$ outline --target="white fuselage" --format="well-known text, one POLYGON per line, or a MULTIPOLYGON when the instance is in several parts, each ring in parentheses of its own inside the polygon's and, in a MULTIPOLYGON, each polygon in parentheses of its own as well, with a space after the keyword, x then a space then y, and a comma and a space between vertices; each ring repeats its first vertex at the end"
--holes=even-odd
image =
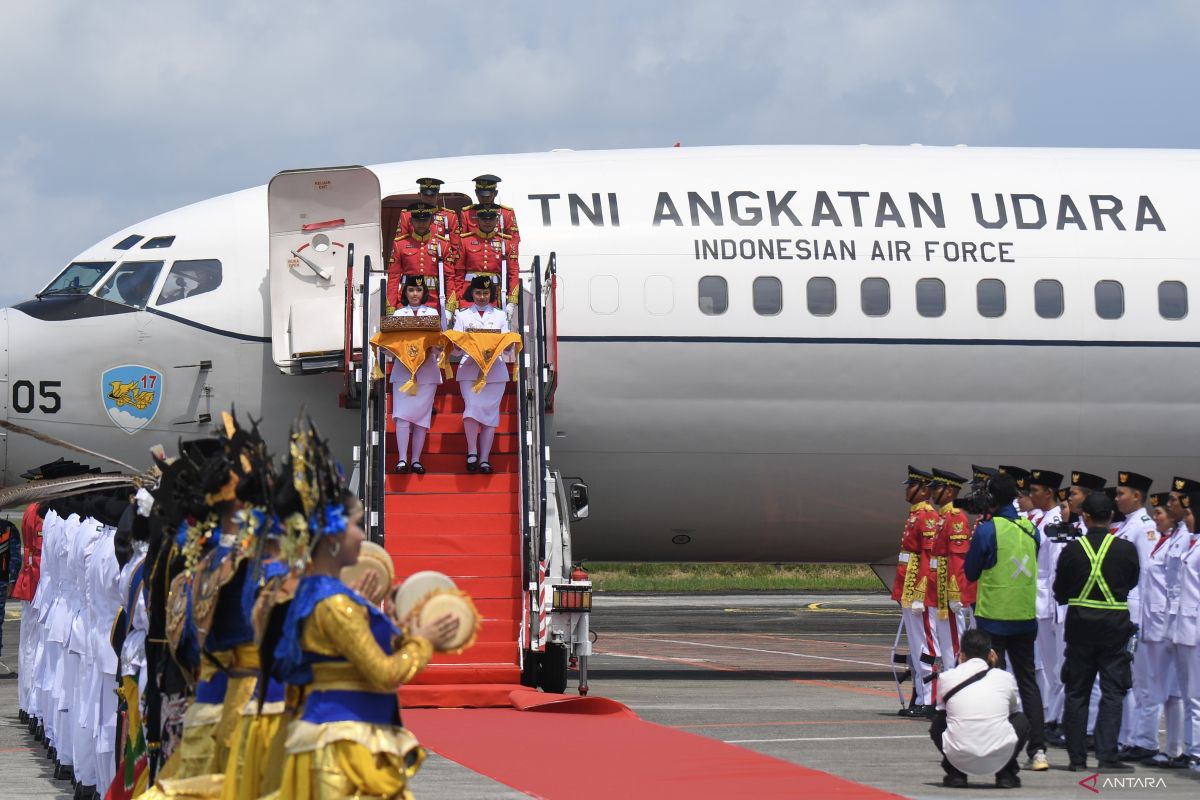
MULTIPOLYGON (((515 208, 520 222, 522 267, 557 253, 560 378, 551 428, 552 464, 591 485, 592 518, 578 525, 575 554, 584 558, 638 560, 876 561, 894 555, 904 514, 901 483, 906 463, 965 471, 971 463, 1005 463, 1113 475, 1119 467, 1166 479, 1195 471, 1198 440, 1191 417, 1198 388, 1195 322, 1160 316, 1160 283, 1179 282, 1190 288, 1200 257, 1197 151, 1119 151, 840 147, 728 147, 467 157, 376 166, 384 197, 412 193, 416 177, 432 174, 446 181, 442 191, 470 193, 474 175, 490 171, 503 177, 499 201, 515 208), (924 317, 915 303, 917 280, 933 278, 944 287, 944 314, 924 317), (1102 319, 1095 310, 1097 281, 1119 281, 1124 299, 1119 318, 1102 319), (1050 319, 1035 312, 1035 282, 1061 283, 1063 312, 1050 319), (887 280, 887 313, 865 314, 859 295, 864 278, 887 280), (977 308, 978 282, 1003 281, 1004 313, 986 318, 977 308), (809 281, 829 277, 836 285, 836 311, 810 313, 809 281), (701 278, 707 295, 724 280, 728 309, 712 315, 701 311, 701 278)), ((102 300, 72 312, 70 300, 48 297, 7 310, 6 413, 10 419, 133 462, 145 461, 146 447, 211 430, 195 420, 231 406, 265 419, 267 436, 278 442, 302 406, 347 457, 358 439, 359 413, 337 407, 342 375, 283 376, 271 361, 266 191, 261 187, 195 204, 137 224, 80 253, 75 262, 165 260, 147 309, 116 313, 102 300), (101 374, 121 364, 143 365, 162 374, 161 405, 150 424, 130 436, 105 413, 101 374), (224 274, 219 289, 158 307, 154 304, 173 261, 219 258, 224 274), (163 250, 114 250, 112 245, 132 234, 177 237, 163 250)), ((34 440, 5 436, 5 481, 60 454, 34 440)))

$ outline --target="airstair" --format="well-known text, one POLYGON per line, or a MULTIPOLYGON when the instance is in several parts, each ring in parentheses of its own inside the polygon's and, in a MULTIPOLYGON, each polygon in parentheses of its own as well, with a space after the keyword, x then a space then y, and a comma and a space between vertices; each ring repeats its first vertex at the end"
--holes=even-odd
POLYGON ((360 417, 360 440, 353 453, 354 483, 367 511, 364 523, 370 536, 393 556, 398 581, 422 569, 444 572, 473 598, 484 622, 476 643, 461 654, 438 654, 418 679, 418 684, 523 684, 557 692, 565 691, 569 670, 578 668, 579 692, 587 693, 587 661, 591 651, 590 631, 591 583, 571 559, 570 522, 588 516, 587 485, 564 477, 552 467, 546 433, 557 383, 556 256, 538 257, 521 274, 522 292, 511 327, 521 335, 521 349, 505 392, 491 458, 494 474, 468 473, 458 381, 449 378, 437 389, 435 413, 421 460, 426 475, 394 473, 397 460, 389 381, 380 368, 385 362, 377 348, 362 346, 378 334, 387 301, 379 185, 371 171, 361 167, 280 172, 269 189, 274 357, 281 371, 291 374, 343 371, 342 405, 360 417), (319 310, 322 332, 311 331, 303 322, 319 310), (331 323, 328 310, 339 294, 342 313, 331 323))

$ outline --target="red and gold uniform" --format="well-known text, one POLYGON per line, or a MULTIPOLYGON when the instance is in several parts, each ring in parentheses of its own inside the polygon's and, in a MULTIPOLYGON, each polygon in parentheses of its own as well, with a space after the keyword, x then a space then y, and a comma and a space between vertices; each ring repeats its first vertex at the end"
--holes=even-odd
POLYGON ((472 301, 465 294, 472 278, 478 275, 490 275, 500 284, 502 268, 505 273, 507 298, 498 298, 498 305, 514 300, 520 291, 518 243, 506 234, 495 232, 487 234, 477 230, 465 232, 460 238, 461 253, 452 285, 455 289, 455 294, 461 298, 460 305, 469 305, 472 301))
POLYGON ((966 578, 964 569, 965 559, 970 544, 972 527, 966 513, 948 502, 940 510, 941 520, 933 551, 937 561, 937 622, 940 648, 945 668, 949 669, 956 663, 961 636, 970 626, 970 606, 975 602, 976 584, 966 578))
MULTIPOLYGON (((433 212, 431 230, 437 235, 452 238, 456 237, 460 231, 460 222, 457 213, 447 208, 441 207, 433 212)), ((413 229, 412 222, 412 212, 408 209, 403 209, 400 213, 396 236, 412 233, 413 229)))
POLYGON ((485 206, 481 204, 473 204, 462 208, 461 225, 459 229, 460 234, 479 230, 476 212, 482 207, 488 207, 496 209, 499 213, 497 228, 498 232, 506 235, 519 245, 520 237, 515 211, 510 207, 498 204, 489 206, 485 206))
POLYGON ((426 285, 429 289, 428 306, 439 307, 440 297, 438 258, 442 258, 444 277, 447 283, 447 297, 451 295, 455 286, 452 276, 461 255, 453 238, 435 234, 432 228, 424 237, 414 233, 398 235, 394 240, 391 261, 388 266, 387 299, 389 307, 398 308, 403 304, 400 294, 404 276, 411 275, 424 275, 426 285))
MULTIPOLYGON (((932 550, 940 524, 940 518, 934 508, 924 499, 910 505, 901 544, 901 551, 891 595, 900 605, 909 651, 908 661, 913 680, 915 708, 903 709, 902 715, 920 716, 930 712, 936 700, 936 686, 934 682, 933 663, 938 654, 936 639, 936 612, 937 590, 936 575, 932 568, 932 550)), ((928 485, 933 476, 909 466, 908 484, 911 498, 912 485, 928 485)))

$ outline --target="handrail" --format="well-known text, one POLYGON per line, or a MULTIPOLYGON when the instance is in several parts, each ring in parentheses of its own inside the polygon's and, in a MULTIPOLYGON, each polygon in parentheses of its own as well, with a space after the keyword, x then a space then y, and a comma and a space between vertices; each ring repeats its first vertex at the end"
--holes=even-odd
MULTIPOLYGON (((529 421, 528 376, 524 365, 529 359, 529 349, 524 345, 517 361, 518 445, 517 449, 520 473, 519 491, 520 511, 520 529, 522 533, 522 592, 529 600, 525 624, 528 634, 522 638, 534 650, 537 636, 536 617, 536 593, 529 592, 528 588, 538 575, 538 569, 535 558, 535 530, 531 519, 530 496, 531 489, 529 456, 525 435, 529 421)), ((517 307, 517 327, 524 341, 526 337, 525 318, 525 303, 528 302, 526 292, 521 292, 517 307)), ((534 265, 539 263, 535 256, 534 265)))

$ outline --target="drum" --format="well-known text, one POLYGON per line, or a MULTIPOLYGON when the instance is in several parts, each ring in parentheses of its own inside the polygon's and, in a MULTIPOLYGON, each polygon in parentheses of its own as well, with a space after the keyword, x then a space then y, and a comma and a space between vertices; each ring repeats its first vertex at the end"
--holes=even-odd
POLYGON ((371 596, 366 596, 367 601, 379 606, 390 590, 395 577, 393 560, 383 547, 373 542, 362 542, 358 561, 354 564, 343 568, 340 574, 340 580, 352 589, 368 571, 377 574, 376 588, 371 596))
POLYGON ((424 625, 449 613, 458 619, 459 626, 452 640, 437 648, 439 652, 461 653, 475 642, 481 626, 480 617, 469 595, 458 589, 450 578, 435 571, 424 571, 413 574, 398 586, 394 594, 394 619, 401 628, 415 623, 424 625))

